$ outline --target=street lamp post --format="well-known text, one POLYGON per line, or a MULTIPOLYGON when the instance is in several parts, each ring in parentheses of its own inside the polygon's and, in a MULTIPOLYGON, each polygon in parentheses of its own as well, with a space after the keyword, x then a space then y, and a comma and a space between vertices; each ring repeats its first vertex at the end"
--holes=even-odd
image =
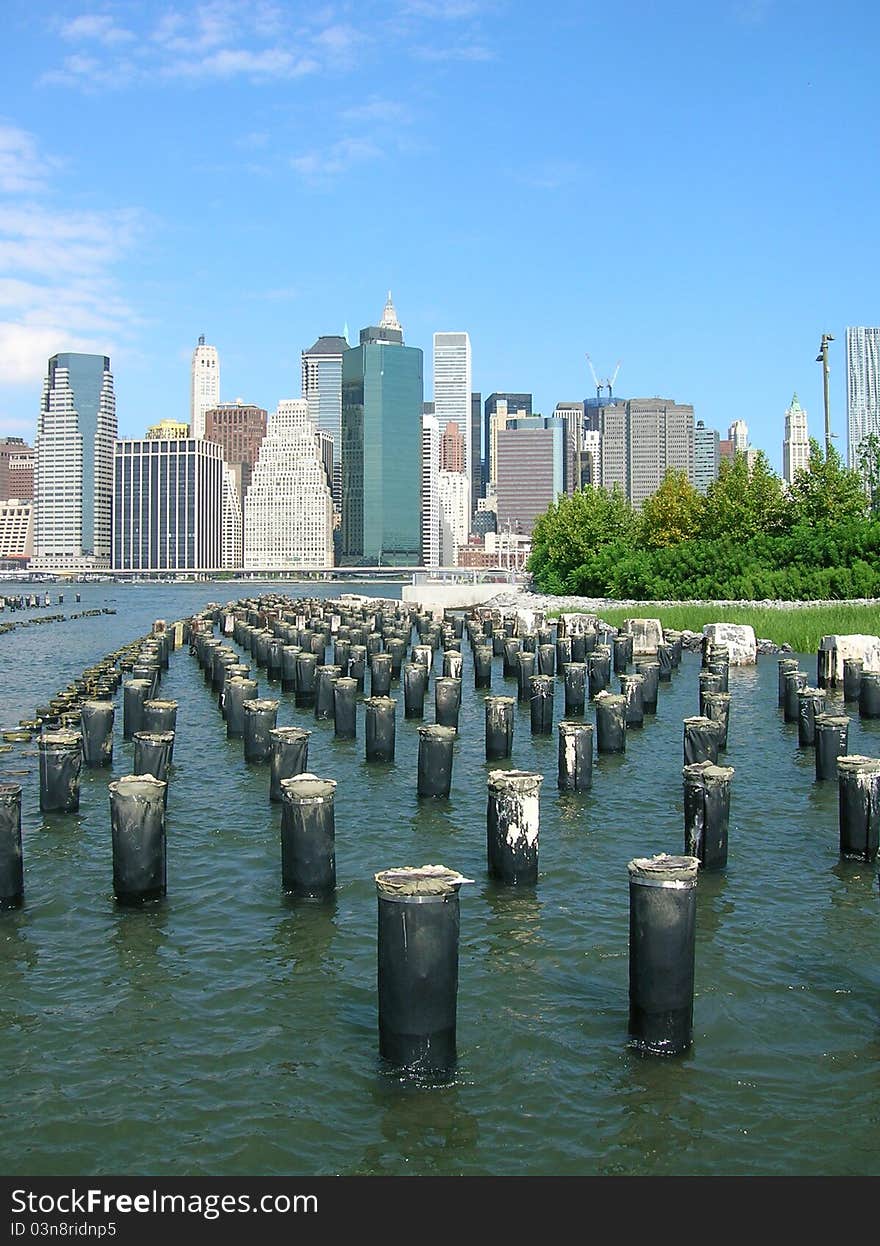
POLYGON ((816 361, 822 363, 824 406, 826 462, 830 459, 831 447, 829 379, 830 373, 828 358, 828 343, 834 340, 834 336, 823 332, 820 347, 820 352, 817 356, 816 361))

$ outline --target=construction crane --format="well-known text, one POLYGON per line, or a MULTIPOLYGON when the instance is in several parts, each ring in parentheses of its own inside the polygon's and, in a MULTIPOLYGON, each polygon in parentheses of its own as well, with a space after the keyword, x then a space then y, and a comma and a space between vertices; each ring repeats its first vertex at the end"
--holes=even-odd
POLYGON ((608 400, 612 398, 613 385, 616 381, 622 361, 618 360, 612 377, 598 378, 589 354, 585 354, 587 359, 596 389, 597 399, 601 404, 602 395, 602 391, 607 389, 608 393, 608 400))

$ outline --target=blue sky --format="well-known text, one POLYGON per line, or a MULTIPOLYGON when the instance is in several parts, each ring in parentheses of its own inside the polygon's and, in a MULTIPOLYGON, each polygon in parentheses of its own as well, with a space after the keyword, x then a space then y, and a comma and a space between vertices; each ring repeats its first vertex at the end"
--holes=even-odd
POLYGON ((269 408, 300 393, 300 351, 321 335, 376 322, 390 287, 409 344, 425 350, 426 398, 430 396, 431 341, 437 329, 470 332, 475 389, 532 391, 539 411, 594 392, 586 354, 604 376, 621 361, 616 392, 629 396, 663 395, 694 404, 696 416, 723 432, 739 417, 779 469, 784 410, 797 389, 814 435, 823 436, 820 367, 814 362, 822 332, 832 332, 832 428, 845 455, 844 327, 879 323, 877 5, 846 0, 833 6, 788 0, 530 4, 498 0, 387 0, 385 4, 218 0, 207 3, 5 1, 0 129, 0 432, 32 438, 46 358, 59 350, 88 350, 112 355, 121 435, 138 435, 159 415, 188 418, 189 360, 199 333, 220 350, 222 399, 244 398, 269 408))

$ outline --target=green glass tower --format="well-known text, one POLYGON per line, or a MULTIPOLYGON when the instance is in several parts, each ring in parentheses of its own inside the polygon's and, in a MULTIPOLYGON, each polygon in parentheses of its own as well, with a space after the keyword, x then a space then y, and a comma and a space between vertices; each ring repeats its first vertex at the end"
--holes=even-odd
POLYGON ((423 393, 423 354, 420 349, 405 346, 390 294, 380 324, 361 330, 359 346, 344 351, 342 361, 342 532, 341 562, 351 565, 418 565, 420 561, 420 452, 423 393))

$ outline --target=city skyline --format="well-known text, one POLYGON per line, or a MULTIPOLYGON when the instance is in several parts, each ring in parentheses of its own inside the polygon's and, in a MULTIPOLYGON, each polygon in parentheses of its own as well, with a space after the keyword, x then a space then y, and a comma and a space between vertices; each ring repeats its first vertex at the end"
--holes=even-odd
POLYGON ((880 322, 872 206, 880 173, 863 155, 868 121, 877 111, 872 59, 880 15, 865 5, 792 6, 770 0, 736 0, 727 6, 636 4, 621 12, 563 1, 553 16, 500 0, 391 0, 378 14, 333 4, 314 11, 299 3, 182 2, 174 11, 123 1, 100 5, 11 1, 5 7, 6 91, 0 126, 0 435, 32 436, 44 360, 57 353, 100 353, 113 357, 121 434, 139 435, 164 401, 170 418, 185 419, 189 364, 199 333, 217 347, 223 362, 223 395, 270 409, 299 394, 300 355, 318 337, 370 320, 377 292, 392 288, 411 343, 429 354, 434 332, 465 330, 472 341, 474 391, 531 391, 539 413, 594 393, 586 354, 604 377, 622 360, 616 389, 632 397, 679 395, 707 425, 723 431, 743 412, 755 444, 781 469, 780 415, 795 390, 809 411, 821 411, 821 374, 814 357, 822 332, 831 333, 831 426, 843 451, 846 431, 845 327, 880 322), (499 72, 513 64, 528 76, 529 92, 496 91, 499 72), (858 169, 859 195, 828 196, 858 169))

